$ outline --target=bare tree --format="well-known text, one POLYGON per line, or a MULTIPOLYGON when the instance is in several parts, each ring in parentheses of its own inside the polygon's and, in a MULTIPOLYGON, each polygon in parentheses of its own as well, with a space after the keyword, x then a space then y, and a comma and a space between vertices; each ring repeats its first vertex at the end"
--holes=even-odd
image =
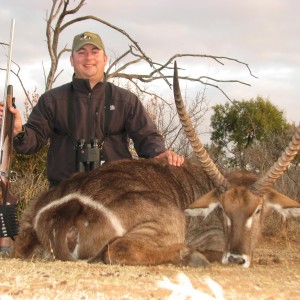
MULTIPOLYGON (((60 58, 67 52, 72 51, 66 46, 59 48, 59 42, 61 34, 64 30, 72 26, 73 24, 88 20, 93 20, 104 25, 126 37, 129 41, 128 48, 125 52, 111 61, 106 72, 108 79, 117 78, 123 79, 129 81, 138 89, 142 92, 151 96, 163 100, 160 95, 148 91, 142 88, 143 84, 159 80, 163 80, 171 88, 169 80, 173 75, 173 63, 176 58, 180 58, 189 57, 209 59, 214 61, 223 66, 227 60, 244 66, 248 71, 250 75, 254 77, 248 64, 237 59, 228 57, 203 54, 198 54, 178 53, 171 56, 167 61, 162 63, 153 61, 130 35, 122 29, 104 20, 92 15, 70 18, 79 12, 82 7, 86 4, 86 0, 76 0, 72 1, 66 0, 52 0, 52 5, 49 12, 47 10, 46 19, 46 37, 48 50, 51 62, 49 72, 44 69, 45 83, 45 90, 51 89, 56 80, 63 71, 58 69, 60 58), (150 66, 150 71, 145 73, 140 73, 134 74, 127 72, 129 68, 142 63, 146 64, 150 66)), ((211 86, 219 90, 226 98, 230 100, 230 98, 220 85, 226 83, 236 83, 249 86, 250 84, 239 80, 233 79, 224 80, 200 75, 196 77, 184 76, 178 78, 183 80, 200 83, 207 86, 211 86)), ((17 77, 20 83, 28 101, 32 106, 30 96, 23 83, 20 76, 20 67, 16 64, 18 71, 12 71, 17 77)), ((5 43, 0 43, 5 47, 5 43)))
MULTIPOLYGON (((55 81, 63 70, 57 71, 60 57, 66 52, 71 51, 66 46, 58 50, 58 43, 62 32, 67 28, 76 23, 88 20, 93 20, 105 25, 110 28, 121 33, 129 40, 129 49, 111 62, 107 70, 108 79, 117 77, 131 81, 140 90, 140 83, 148 83, 157 80, 163 80, 171 87, 169 79, 173 77, 171 70, 173 69, 173 62, 176 58, 183 57, 194 57, 211 59, 222 65, 224 61, 232 61, 245 66, 248 70, 251 76, 254 76, 247 64, 236 59, 226 57, 201 54, 175 54, 164 63, 154 62, 128 33, 122 29, 100 18, 90 15, 80 17, 76 17, 66 22, 65 19, 67 16, 74 15, 85 5, 86 0, 73 0, 76 4, 72 8, 69 0, 53 0, 50 12, 46 19, 47 23, 47 27, 46 32, 48 49, 51 60, 51 66, 46 81, 46 90, 50 89, 55 81), (126 73, 126 69, 142 62, 149 64, 152 69, 151 72, 144 74, 130 74, 126 73), (120 64, 121 60, 124 63, 120 64)), ((199 82, 203 84, 215 87, 219 90, 229 99, 228 95, 218 85, 218 83, 237 83, 246 85, 250 84, 235 79, 225 80, 220 80, 205 76, 200 76, 196 78, 188 77, 180 77, 182 79, 199 82)))
MULTIPOLYGON (((17 78, 25 94, 27 100, 31 105, 32 106, 31 102, 30 97, 25 87, 20 75, 21 67, 14 61, 12 61, 12 64, 15 66, 16 70, 11 69, 11 73, 13 73, 17 78)), ((1 42, 0 41, 0 45, 4 48, 6 48, 10 45, 9 44, 1 42)), ((0 68, 0 70, 5 71, 6 71, 6 68, 0 68)))
MULTIPOLYGON (((145 94, 136 88, 132 90, 133 86, 127 86, 126 88, 131 90, 137 95, 144 105, 148 113, 157 126, 166 143, 166 147, 173 150, 177 153, 187 157, 191 155, 192 151, 190 144, 187 139, 179 120, 174 101, 170 100, 171 104, 168 104, 167 101, 161 101, 154 95, 150 98, 145 96, 145 94)), ((188 109, 189 116, 193 121, 193 123, 198 134, 204 133, 200 128, 204 120, 204 116, 207 112, 209 108, 208 102, 206 101, 205 94, 205 88, 202 93, 198 92, 193 100, 186 98, 185 103, 189 102, 188 109)))

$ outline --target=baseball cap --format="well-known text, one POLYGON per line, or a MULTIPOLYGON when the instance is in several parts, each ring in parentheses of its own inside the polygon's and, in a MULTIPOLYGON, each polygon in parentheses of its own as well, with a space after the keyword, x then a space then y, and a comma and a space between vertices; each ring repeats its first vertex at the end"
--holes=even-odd
POLYGON ((99 35, 94 33, 89 32, 85 32, 75 36, 73 42, 72 48, 72 52, 75 51, 77 51, 85 45, 90 44, 94 45, 96 47, 105 51, 105 48, 103 43, 99 35))

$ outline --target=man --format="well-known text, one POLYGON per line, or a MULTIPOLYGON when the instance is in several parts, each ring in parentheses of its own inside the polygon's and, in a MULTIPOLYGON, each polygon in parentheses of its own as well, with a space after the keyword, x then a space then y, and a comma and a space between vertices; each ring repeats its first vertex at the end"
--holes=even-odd
MULTIPOLYGON (((184 158, 165 148, 164 142, 155 125, 136 96, 131 92, 106 82, 104 69, 108 60, 103 42, 98 34, 85 32, 74 37, 70 60, 74 70, 74 75, 71 82, 46 92, 40 98, 37 104, 33 109, 26 124, 22 125, 20 112, 14 108, 10 108, 11 112, 15 114, 14 137, 14 148, 18 153, 29 154, 36 153, 51 139, 47 159, 47 176, 51 187, 55 186, 62 180, 68 177, 78 170, 78 161, 76 161, 76 153, 83 139, 88 145, 95 143, 96 148, 101 147, 102 158, 105 162, 132 157, 128 148, 128 141, 131 137, 138 156, 145 158, 167 158, 169 163, 178 167, 183 163, 184 158)), ((0 109, 0 118, 2 115, 3 105, 0 109)))

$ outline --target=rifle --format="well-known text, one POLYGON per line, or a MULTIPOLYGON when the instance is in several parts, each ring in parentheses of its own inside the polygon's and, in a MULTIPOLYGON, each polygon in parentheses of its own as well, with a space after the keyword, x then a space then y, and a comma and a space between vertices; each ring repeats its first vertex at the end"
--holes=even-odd
POLYGON ((4 95, 4 105, 1 125, 0 148, 0 188, 1 192, 0 203, 0 250, 5 251, 9 250, 15 237, 18 233, 17 208, 18 199, 11 193, 10 184, 12 178, 11 163, 13 144, 14 115, 9 110, 10 106, 14 106, 13 87, 9 84, 9 80, 12 57, 12 48, 14 28, 14 20, 12 20, 9 47, 9 52, 7 64, 6 79, 4 95))

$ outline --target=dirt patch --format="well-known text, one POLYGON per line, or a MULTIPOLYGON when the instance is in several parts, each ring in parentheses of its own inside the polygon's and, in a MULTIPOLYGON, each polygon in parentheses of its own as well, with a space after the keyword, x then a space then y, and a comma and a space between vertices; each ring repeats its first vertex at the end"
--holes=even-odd
MULTIPOLYGON (((222 287, 224 299, 299 299, 300 291, 300 246, 299 237, 287 238, 283 237, 277 238, 265 237, 256 250, 252 266, 248 269, 244 269, 238 266, 230 265, 225 266, 215 263, 209 268, 201 269, 187 267, 163 266, 136 267, 128 266, 114 266, 98 264, 89 264, 85 262, 75 262, 45 261, 37 260, 27 261, 7 258, 3 254, 0 259, 1 264, 0 279, 0 299, 122 299, 167 299, 171 294, 170 290, 158 286, 158 282, 168 278, 170 284, 178 283, 178 274, 184 273, 189 279, 194 289, 208 294, 212 297, 215 297, 207 284, 207 278, 211 279, 222 287)), ((190 299, 188 296, 180 299, 190 299)))

